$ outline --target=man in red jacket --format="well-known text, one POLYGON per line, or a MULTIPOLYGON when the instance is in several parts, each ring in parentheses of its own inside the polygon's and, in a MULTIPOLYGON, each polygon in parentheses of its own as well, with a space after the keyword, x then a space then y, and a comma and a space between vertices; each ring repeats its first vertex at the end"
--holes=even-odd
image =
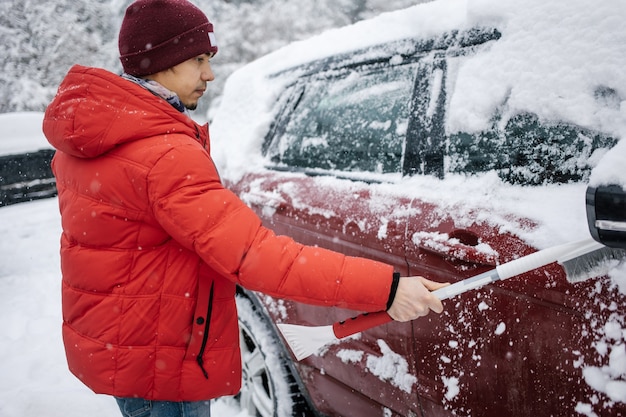
POLYGON ((208 128, 195 123, 188 115, 214 77, 209 60, 218 52, 212 25, 199 9, 185 0, 138 0, 128 7, 119 34, 119 49, 124 73, 120 76, 101 69, 75 66, 68 73, 44 116, 43 131, 57 152, 52 163, 58 189, 63 231, 61 238, 63 337, 70 371, 95 392, 115 396, 124 416, 209 416, 209 399, 237 393, 242 382, 236 308, 234 298, 236 285, 275 296, 323 306, 336 306, 364 311, 386 310, 393 319, 404 322, 443 309, 441 302, 429 292, 443 286, 420 277, 399 277, 389 265, 303 245, 263 227, 258 217, 222 184, 210 156, 208 128))

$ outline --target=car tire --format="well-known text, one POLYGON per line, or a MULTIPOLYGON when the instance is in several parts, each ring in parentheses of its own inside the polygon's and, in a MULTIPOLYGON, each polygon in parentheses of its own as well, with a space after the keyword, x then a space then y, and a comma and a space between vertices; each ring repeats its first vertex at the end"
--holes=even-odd
POLYGON ((242 358, 242 387, 240 393, 236 397, 240 404, 241 409, 246 411, 250 416, 261 417, 280 417, 311 416, 307 404, 287 364, 290 359, 286 357, 275 332, 270 327, 267 320, 249 298, 238 294, 237 301, 240 342, 242 358))

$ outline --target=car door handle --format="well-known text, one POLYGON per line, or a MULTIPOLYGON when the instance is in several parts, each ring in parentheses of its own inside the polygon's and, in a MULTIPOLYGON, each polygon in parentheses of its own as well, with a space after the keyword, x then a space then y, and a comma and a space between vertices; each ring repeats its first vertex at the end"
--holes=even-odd
POLYGON ((499 256, 488 244, 482 243, 476 234, 470 231, 462 229, 457 229, 448 234, 436 232, 417 232, 413 234, 412 239, 413 243, 423 250, 434 253, 442 257, 456 260, 468 263, 494 266, 498 264, 499 256))

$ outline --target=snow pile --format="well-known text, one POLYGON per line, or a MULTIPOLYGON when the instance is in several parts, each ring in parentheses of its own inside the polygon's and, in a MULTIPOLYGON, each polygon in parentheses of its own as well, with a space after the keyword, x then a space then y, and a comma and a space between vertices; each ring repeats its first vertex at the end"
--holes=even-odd
MULTIPOLYGON (((377 341, 381 351, 381 356, 369 354, 365 357, 365 369, 373 375, 377 377, 382 381, 387 382, 399 388, 408 393, 410 393, 417 380, 415 376, 409 373, 409 368, 408 363, 405 358, 393 351, 383 339, 377 341)), ((365 352, 347 349, 341 349, 335 355, 344 363, 361 363, 365 352)))
POLYGON ((0 155, 7 155, 16 154, 43 149, 51 149, 52 147, 43 135, 41 129, 43 118, 43 113, 37 112, 24 112, 22 113, 10 113, 0 114, 0 126, 2 126, 0 133, 0 155))
POLYGON ((366 365, 368 371, 383 381, 389 381, 392 385, 397 387, 406 392, 411 392, 413 385, 417 382, 417 378, 408 372, 408 363, 404 357, 392 351, 388 345, 382 340, 377 340, 378 344, 381 350, 382 356, 378 357, 373 355, 368 355, 366 365))
POLYGON ((336 356, 344 363, 357 363, 361 361, 364 355, 364 352, 355 350, 347 349, 342 349, 337 352, 336 356))
POLYGON ((446 389, 444 396, 446 400, 450 401, 454 399, 460 392, 459 381, 459 377, 450 377, 442 376, 442 380, 446 389))
MULTIPOLYGON (((626 176, 623 169, 626 165, 626 140, 622 140, 604 156, 599 166, 596 167, 592 172, 589 183, 590 185, 595 186, 610 184, 617 184, 622 186, 622 188, 626 189, 626 176)), ((626 105, 623 101, 621 106, 624 110, 620 116, 621 120, 626 120, 626 105)))
POLYGON ((592 387, 597 390, 606 393, 611 400, 626 403, 626 352, 623 343, 614 347, 610 352, 608 365, 601 367, 588 367, 582 371, 586 382, 592 387))

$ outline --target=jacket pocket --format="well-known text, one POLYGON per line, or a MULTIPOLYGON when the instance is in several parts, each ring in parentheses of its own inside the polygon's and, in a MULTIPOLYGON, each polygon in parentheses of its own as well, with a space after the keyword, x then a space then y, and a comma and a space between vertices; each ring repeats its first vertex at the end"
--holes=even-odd
POLYGON ((198 294, 192 328, 192 333, 185 356, 185 360, 194 360, 198 365, 205 378, 208 379, 208 373, 205 369, 203 355, 207 346, 210 328, 214 297, 214 281, 205 277, 200 276, 198 286, 198 294))

